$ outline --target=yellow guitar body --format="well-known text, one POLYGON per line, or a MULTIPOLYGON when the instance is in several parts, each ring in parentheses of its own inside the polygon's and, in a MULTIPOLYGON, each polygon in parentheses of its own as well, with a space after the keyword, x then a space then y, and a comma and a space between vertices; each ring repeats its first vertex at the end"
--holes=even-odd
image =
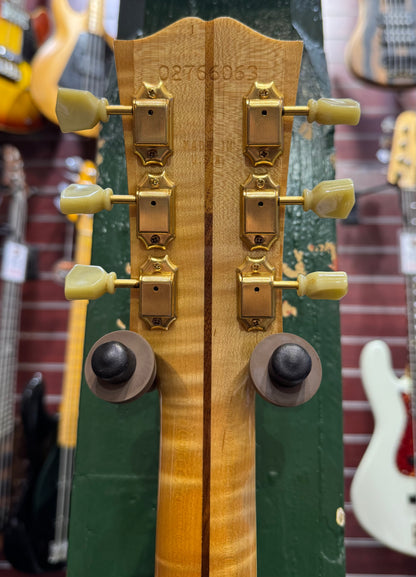
MULTIPOLYGON (((31 80, 31 67, 26 61, 21 61, 19 64, 10 62, 2 58, 1 62, 14 70, 19 80, 14 80, 10 79, 0 74, 0 130, 10 132, 23 133, 39 129, 42 125, 42 117, 38 109, 35 105, 29 91, 31 80)), ((6 48, 13 56, 20 57, 23 43, 23 30, 18 26, 2 18, 0 20, 0 44, 6 48)))
MULTIPOLYGON (((55 107, 59 82, 81 34, 89 30, 89 11, 81 13, 73 11, 66 0, 52 0, 51 8, 55 24, 55 32, 42 46, 37 53, 32 63, 32 75, 31 94, 38 107, 49 120, 57 125, 57 119, 55 111, 55 107)), ((93 129, 80 132, 83 136, 94 138, 98 136, 99 126, 93 129)), ((111 39, 106 37, 107 44, 111 44, 111 39)), ((101 27, 96 33, 103 33, 101 27)))

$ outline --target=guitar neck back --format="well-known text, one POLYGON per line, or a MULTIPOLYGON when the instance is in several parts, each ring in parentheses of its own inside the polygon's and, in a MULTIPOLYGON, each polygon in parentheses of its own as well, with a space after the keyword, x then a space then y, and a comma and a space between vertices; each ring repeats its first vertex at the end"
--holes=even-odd
MULTIPOLYGON (((281 42, 263 36, 230 19, 223 18, 210 22, 188 18, 146 39, 130 42, 116 41, 115 50, 121 104, 128 104, 143 83, 156 84, 161 80, 173 99, 173 153, 165 168, 166 174, 176 185, 176 237, 167 249, 170 260, 178 267, 177 298, 177 319, 167 331, 149 330, 140 316, 137 290, 131 293, 130 329, 145 334, 158 358, 158 378, 161 403, 161 442, 156 549, 156 576, 197 576, 242 575, 256 575, 255 458, 254 393, 248 377, 248 363, 252 350, 265 334, 257 331, 247 332, 237 321, 236 268, 242 264, 248 252, 240 238, 240 187, 253 170, 243 153, 243 100, 255 82, 274 82, 285 95, 285 104, 295 104, 302 48, 301 42, 281 42)), ((161 168, 144 167, 133 151, 132 119, 126 118, 124 124, 129 194, 135 195, 137 184, 150 172, 160 174, 161 168)), ((285 119, 284 144, 285 152, 268 172, 281 187, 281 194, 285 194, 291 133, 291 119, 285 119)), ((131 209, 131 275, 136 279, 149 252, 136 238, 135 213, 131 209)), ((278 239, 267 256, 281 275, 282 242, 278 239)), ((269 332, 283 330, 279 312, 269 332)))

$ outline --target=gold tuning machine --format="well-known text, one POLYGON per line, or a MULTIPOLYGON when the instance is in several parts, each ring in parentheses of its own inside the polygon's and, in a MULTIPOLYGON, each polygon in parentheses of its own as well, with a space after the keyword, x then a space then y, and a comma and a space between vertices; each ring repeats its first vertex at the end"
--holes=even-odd
POLYGON ((283 151, 284 117, 293 116, 305 116, 308 122, 317 122, 321 124, 341 124, 356 125, 360 118, 360 108, 359 103, 351 99, 342 99, 322 98, 318 100, 310 99, 306 106, 285 106, 282 94, 278 92, 274 82, 266 83, 255 82, 249 93, 243 100, 244 144, 244 151, 254 166, 263 165, 273 165, 283 151))
POLYGON ((323 181, 315 186, 312 190, 305 189, 302 196, 280 196, 279 186, 275 184, 268 174, 251 174, 241 189, 241 238, 251 250, 263 249, 268 250, 273 243, 279 236, 279 206, 294 205, 302 205, 305 212, 311 210, 321 218, 347 218, 355 202, 353 182, 349 179, 342 179, 330 181, 323 181))
POLYGON ((111 210, 114 204, 130 204, 136 206, 136 223, 137 227, 136 234, 144 243, 147 248, 157 248, 166 249, 167 244, 174 238, 174 196, 175 186, 173 182, 169 180, 164 172, 157 175, 147 174, 137 189, 136 195, 115 195, 110 188, 103 189, 97 184, 82 185, 78 184, 71 184, 61 193, 60 206, 62 214, 94 214, 103 210, 111 210))
POLYGON ((108 100, 104 98, 98 98, 88 91, 63 88, 58 89, 56 108, 58 122, 62 132, 73 132, 92 128, 100 122, 107 122, 110 115, 131 115, 133 119, 133 137, 134 151, 139 157, 144 165, 154 164, 159 165, 164 165, 167 159, 172 153, 172 97, 161 82, 156 85, 144 83, 130 105, 109 105, 108 100))
POLYGON ((306 296, 312 299, 339 300, 347 293, 348 287, 347 274, 341 271, 331 272, 318 271, 305 275, 299 275, 295 281, 280 281, 275 279, 275 269, 266 259, 266 257, 256 258, 246 257, 246 261, 237 270, 239 291, 238 318, 247 330, 265 330, 275 318, 276 302, 275 289, 296 289, 298 296, 306 296))
POLYGON ((116 273, 112 272, 108 273, 100 266, 86 265, 75 265, 65 278, 65 297, 69 300, 80 300, 85 299, 94 300, 108 293, 113 294, 117 288, 139 288, 139 315, 148 324, 151 329, 167 329, 176 318, 176 276, 177 268, 166 256, 162 258, 149 257, 141 269, 139 278, 123 279, 118 279, 116 273))

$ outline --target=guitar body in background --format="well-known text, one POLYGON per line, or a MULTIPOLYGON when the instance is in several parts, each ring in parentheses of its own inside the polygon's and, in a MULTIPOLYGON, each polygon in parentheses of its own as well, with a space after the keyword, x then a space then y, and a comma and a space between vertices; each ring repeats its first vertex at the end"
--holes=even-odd
POLYGON ((360 79, 385 87, 407 88, 416 86, 416 0, 404 0, 399 2, 392 0, 359 0, 358 22, 346 50, 346 61, 352 73, 360 79))
POLYGON ((365 346, 361 355, 360 362, 363 384, 374 415, 375 427, 371 440, 355 474, 351 488, 351 499, 355 515, 364 529, 385 545, 407 555, 416 556, 416 480, 414 476, 404 474, 398 469, 397 456, 407 425, 407 411, 401 394, 408 378, 398 379, 393 372, 389 347, 382 341, 373 341, 365 346))
MULTIPOLYGON (((32 63, 32 72, 31 93, 36 104, 42 112, 50 121, 57 123, 55 109, 58 86, 93 91, 103 97, 108 70, 108 66, 112 59, 111 40, 104 31, 103 20, 104 0, 90 0, 88 9, 84 12, 77 12, 72 9, 66 0, 53 0, 51 6, 55 27, 54 33, 42 46, 38 51, 32 63)), ((96 137, 98 133, 98 128, 87 131, 81 131, 83 136, 96 137)))
MULTIPOLYGON (((0 56, 0 130, 8 132, 25 133, 37 130, 42 127, 43 123, 42 115, 33 100, 29 91, 32 75, 31 65, 27 60, 24 50, 25 35, 29 34, 29 29, 31 25, 29 14, 25 12, 23 0, 6 0, 1 3, 0 32, 0 44, 5 51, 0 56)), ((44 22, 44 13, 39 13, 38 23, 44 22)))
POLYGON ((416 168, 415 158, 416 136, 416 113, 410 110, 401 113, 396 119, 393 137, 391 154, 387 177, 389 183, 399 187, 403 224, 400 239, 401 272, 405 277, 408 327, 409 369, 410 378, 397 379, 393 372, 390 351, 383 341, 372 341, 364 347, 360 361, 363 384, 372 409, 374 413, 375 429, 368 447, 357 469, 351 488, 352 505, 357 518, 365 530, 387 546, 403 553, 416 556, 416 485, 414 455, 415 431, 405 394, 412 397, 413 407, 415 402, 416 284, 416 222, 415 218, 416 168))

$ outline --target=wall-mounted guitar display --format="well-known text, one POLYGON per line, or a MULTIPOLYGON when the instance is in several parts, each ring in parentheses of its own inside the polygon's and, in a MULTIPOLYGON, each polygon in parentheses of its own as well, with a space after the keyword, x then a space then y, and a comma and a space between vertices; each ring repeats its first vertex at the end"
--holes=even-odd
POLYGON ((130 287, 130 331, 111 332, 92 347, 85 368, 88 386, 99 398, 120 404, 156 387, 161 395, 161 433, 155 575, 184 577, 256 574, 255 437, 255 389, 274 404, 294 407, 312 397, 321 382, 321 366, 315 349, 299 337, 282 333, 281 288, 292 288, 312 298, 341 299, 347 289, 346 273, 323 271, 299 276, 296 281, 282 280, 284 206, 297 203, 323 217, 346 217, 354 202, 351 180, 324 182, 296 197, 285 196, 293 116, 304 115, 309 122, 357 124, 360 106, 352 100, 310 100, 307 106, 295 106, 303 43, 270 39, 231 19, 221 18, 207 22, 188 17, 145 39, 114 43, 121 105, 115 106, 86 92, 60 90, 56 113, 64 131, 88 129, 112 114, 122 114, 128 179, 128 194, 115 194, 109 188, 72 186, 62 193, 62 211, 95 213, 118 203, 129 204, 130 262, 125 280, 99 266, 73 268, 66 278, 67 298, 105 298, 118 287, 130 287), (186 66, 176 64, 178 53, 186 66))

